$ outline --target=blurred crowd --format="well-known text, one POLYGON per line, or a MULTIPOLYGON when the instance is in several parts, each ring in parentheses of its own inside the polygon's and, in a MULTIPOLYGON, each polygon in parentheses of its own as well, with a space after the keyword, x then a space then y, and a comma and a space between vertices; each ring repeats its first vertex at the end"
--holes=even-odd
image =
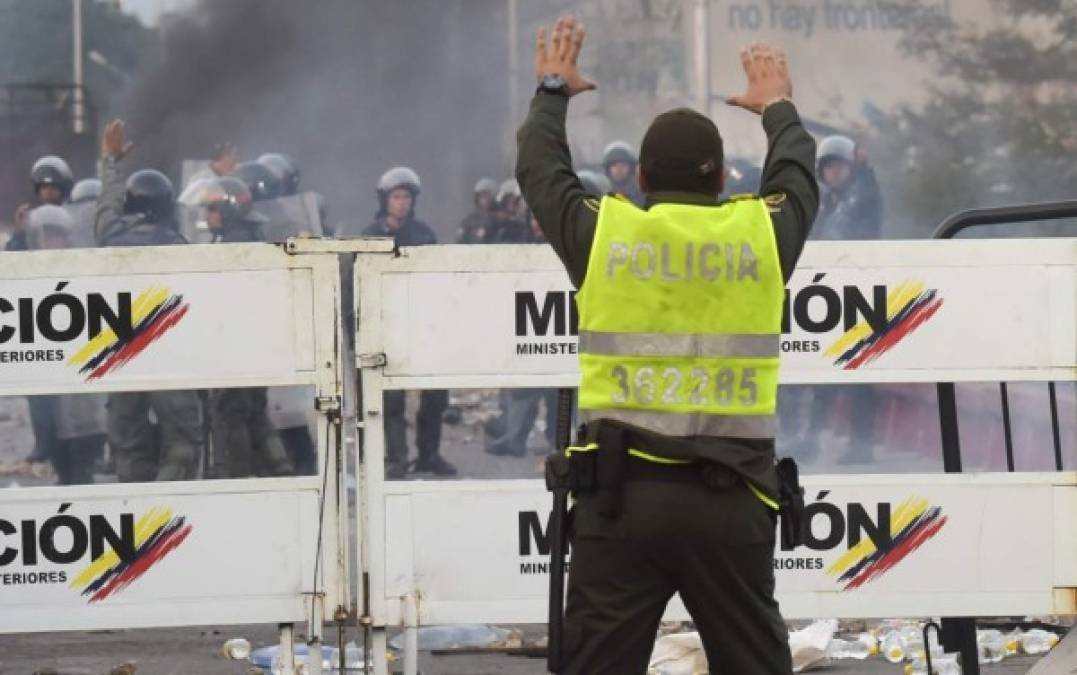
MULTIPOLYGON (((98 175, 76 180, 63 157, 42 156, 29 169, 32 200, 15 208, 13 229, 0 235, 7 251, 200 243, 281 242, 290 237, 391 237, 399 247, 437 244, 436 230, 419 218, 422 178, 411 167, 389 168, 375 185, 379 209, 365 228, 353 222, 330 224, 323 196, 303 185, 299 163, 283 153, 267 152, 245 161, 231 143, 213 147, 209 161, 183 178, 180 191, 169 177, 155 169, 127 167, 124 158, 129 146, 122 122, 112 122, 104 132, 98 175)), ((27 460, 51 463, 60 484, 93 483, 95 472, 114 473, 120 481, 184 480, 205 477, 279 476, 314 473, 317 464, 313 430, 312 394, 304 388, 259 388, 39 396, 27 399, 35 444, 27 460)), ((882 205, 879 187, 865 154, 850 137, 832 136, 820 141, 817 170, 822 200, 812 239, 874 239, 880 236, 882 205)), ((457 475, 456 467, 441 455, 442 426, 446 417, 458 416, 445 390, 420 391, 414 419, 416 458, 409 461, 407 400, 403 390, 384 394, 388 478, 403 478, 410 474, 457 475)), ((473 207, 456 228, 456 244, 544 244, 543 232, 523 199, 517 180, 482 177, 473 184, 473 207)), ((855 461, 870 461, 872 417, 876 401, 872 386, 793 388, 782 407, 785 423, 808 453, 815 451, 835 409, 852 405, 858 425, 855 461)), ((536 454, 553 449, 556 407, 556 390, 518 389, 499 392, 496 415, 484 422, 483 449, 493 455, 525 457, 533 430, 544 428, 536 454)), ((584 191, 597 198, 616 193, 642 207, 646 203, 636 181, 638 157, 631 143, 609 142, 600 165, 577 169, 584 191)), ((735 157, 727 163, 727 196, 758 191, 760 165, 735 157)))

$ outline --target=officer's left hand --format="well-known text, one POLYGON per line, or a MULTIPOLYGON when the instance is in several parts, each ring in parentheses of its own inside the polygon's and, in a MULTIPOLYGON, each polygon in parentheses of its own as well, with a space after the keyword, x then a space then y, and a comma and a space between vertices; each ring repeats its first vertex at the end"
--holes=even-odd
POLYGON ((545 26, 538 30, 535 63, 536 78, 541 82, 545 76, 558 75, 565 80, 569 96, 597 88, 596 84, 580 74, 577 63, 585 35, 584 25, 572 17, 560 17, 552 31, 550 45, 547 46, 545 26))

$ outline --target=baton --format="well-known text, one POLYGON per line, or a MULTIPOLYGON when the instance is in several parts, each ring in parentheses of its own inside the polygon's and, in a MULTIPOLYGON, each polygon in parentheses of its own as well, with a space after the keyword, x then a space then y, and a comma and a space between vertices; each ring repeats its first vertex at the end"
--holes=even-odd
POLYGON ((556 442, 557 451, 546 460, 546 486, 553 494, 553 506, 548 525, 548 535, 551 541, 550 582, 549 597, 547 670, 552 673, 560 673, 562 668, 565 553, 567 542, 567 531, 566 524, 571 483, 569 458, 564 454, 571 441, 571 432, 573 403, 573 389, 563 388, 558 390, 556 442))

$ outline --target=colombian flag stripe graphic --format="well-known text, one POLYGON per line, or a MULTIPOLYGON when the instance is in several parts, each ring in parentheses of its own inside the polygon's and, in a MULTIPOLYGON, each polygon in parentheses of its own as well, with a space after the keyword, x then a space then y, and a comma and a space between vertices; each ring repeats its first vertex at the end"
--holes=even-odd
POLYGON ((174 517, 171 509, 158 507, 151 509, 142 515, 135 524, 135 554, 131 561, 123 561, 111 548, 89 564, 70 584, 75 588, 82 588, 82 596, 89 596, 89 603, 101 601, 122 590, 140 577, 154 565, 182 543, 189 535, 192 529, 183 517, 174 517))
POLYGON ((931 507, 927 500, 922 498, 912 498, 899 504, 891 520, 891 535, 892 545, 886 550, 879 550, 870 538, 862 540, 832 564, 827 570, 828 574, 839 575, 839 581, 847 583, 842 590, 855 589, 885 573, 939 532, 948 520, 938 507, 931 507))
POLYGON ((154 286, 143 291, 132 303, 132 317, 133 329, 130 336, 122 339, 110 328, 104 330, 92 339, 81 349, 70 357, 68 364, 80 367, 80 373, 87 376, 87 381, 94 381, 120 368, 134 358, 165 333, 182 320, 189 310, 189 305, 183 303, 183 296, 174 294, 166 287, 154 286))
POLYGON ((866 321, 861 321, 828 347, 824 354, 830 357, 836 357, 835 365, 841 365, 845 369, 855 369, 878 358, 934 315, 943 304, 935 289, 927 289, 922 282, 909 280, 901 283, 887 294, 887 321, 876 333, 866 321))

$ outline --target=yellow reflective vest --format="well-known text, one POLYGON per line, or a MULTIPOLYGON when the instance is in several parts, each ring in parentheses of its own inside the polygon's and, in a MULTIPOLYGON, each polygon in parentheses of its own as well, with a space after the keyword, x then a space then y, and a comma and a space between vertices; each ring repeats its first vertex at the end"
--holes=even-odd
POLYGON ((660 203, 645 211, 618 197, 603 198, 586 275, 578 296, 581 382, 579 404, 582 421, 614 420, 673 437, 710 436, 751 439, 771 439, 775 436, 780 334, 784 283, 768 207, 758 198, 737 199, 715 206, 660 203))

